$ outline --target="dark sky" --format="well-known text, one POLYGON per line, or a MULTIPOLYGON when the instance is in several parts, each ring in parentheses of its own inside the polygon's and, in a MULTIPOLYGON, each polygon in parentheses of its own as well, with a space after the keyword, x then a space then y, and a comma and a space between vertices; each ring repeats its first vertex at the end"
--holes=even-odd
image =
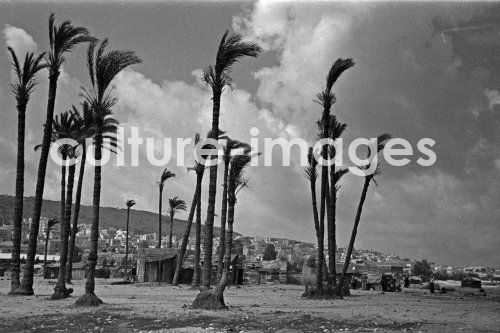
MULTIPOLYGON (((223 94, 221 127, 234 137, 248 141, 250 128, 254 126, 260 129, 259 138, 303 138, 312 143, 315 136, 315 122, 322 110, 312 101, 324 85, 324 78, 333 61, 340 57, 352 57, 357 65, 342 76, 333 88, 338 100, 332 111, 348 126, 345 136, 346 146, 353 138, 368 138, 384 132, 406 139, 413 145, 415 155, 408 166, 392 167, 385 164, 377 186, 370 186, 355 246, 458 266, 477 264, 500 267, 500 190, 500 122, 500 6, 496 4, 455 2, 432 3, 424 2, 387 3, 277 2, 172 2, 168 3, 94 2, 80 4, 69 2, 0 3, 0 24, 4 45, 12 45, 20 55, 27 50, 46 51, 48 42, 47 20, 50 13, 55 12, 57 23, 65 19, 86 27, 98 38, 109 38, 111 48, 135 50, 144 61, 115 78, 113 92, 119 101, 114 110, 117 118, 128 131, 136 125, 144 137, 154 137, 159 143, 164 138, 192 137, 195 132, 205 133, 209 127, 211 114, 211 93, 199 80, 202 69, 213 63, 219 40, 225 30, 230 29, 260 43, 265 52, 257 59, 244 59, 233 67, 235 90, 223 94), (418 166, 416 144, 422 137, 435 139, 436 164, 427 167, 418 166)), ((253 167, 248 170, 251 187, 241 192, 237 205, 235 229, 242 234, 280 236, 313 242, 315 238, 308 185, 296 158, 290 167, 253 167)), ((104 167, 102 204, 122 208, 126 199, 135 198, 138 209, 155 211, 157 204, 156 181, 163 167, 144 163, 146 151, 142 149, 141 167, 104 167)), ((9 88, 9 59, 5 51, 0 58, 0 155, 0 193, 14 194, 17 114, 9 88)), ((26 195, 34 195, 38 155, 29 148, 39 143, 46 104, 47 78, 44 72, 28 108, 26 195)), ((78 103, 79 87, 88 84, 83 45, 69 56, 60 80, 56 111, 61 112, 78 103)), ((338 246, 347 245, 363 180, 355 175, 347 175, 343 181, 338 203, 338 246)), ((178 196, 190 202, 196 178, 171 162, 168 166, 178 174, 166 187, 166 197, 178 196)), ((58 199, 59 169, 50 161, 45 193, 45 198, 58 199)), ((91 178, 84 189, 84 204, 91 203, 91 178)))

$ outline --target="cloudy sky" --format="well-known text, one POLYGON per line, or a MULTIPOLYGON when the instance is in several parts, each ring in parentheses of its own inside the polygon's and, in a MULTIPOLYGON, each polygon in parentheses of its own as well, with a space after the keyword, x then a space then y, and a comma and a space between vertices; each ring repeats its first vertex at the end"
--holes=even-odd
MULTIPOLYGON (((114 112, 128 134, 131 127, 138 127, 141 135, 154 138, 161 143, 163 138, 192 137, 196 132, 207 133, 211 117, 211 92, 199 79, 203 69, 214 62, 218 42, 226 28, 258 42, 265 52, 257 59, 245 59, 233 66, 234 90, 223 94, 221 127, 236 139, 249 141, 249 128, 256 127, 260 130, 259 138, 303 138, 312 143, 315 136, 315 122, 322 110, 312 99, 324 87, 324 78, 333 61, 340 57, 352 57, 357 65, 345 73, 333 88, 338 100, 332 111, 348 126, 345 136, 346 144, 358 137, 370 138, 384 132, 406 139, 413 145, 415 153, 407 167, 392 167, 385 164, 377 186, 370 186, 355 246, 460 266, 472 264, 500 266, 500 92, 500 6, 495 4, 465 3, 413 3, 253 2, 207 2, 169 3, 89 2, 80 4, 69 2, 0 3, 0 24, 4 46, 11 45, 20 55, 27 51, 46 51, 48 46, 47 19, 53 11, 58 23, 67 20, 86 27, 98 38, 109 38, 111 48, 135 50, 144 62, 123 72, 115 79, 113 92, 119 101, 114 112), (437 162, 425 168, 415 162, 421 156, 415 145, 422 138, 433 138, 437 162)), ((253 167, 249 169, 250 187, 239 193, 235 229, 243 234, 282 237, 315 242, 309 187, 296 157, 291 166, 253 167)), ((102 205, 122 208, 126 199, 133 198, 138 202, 136 209, 155 211, 157 204, 157 179, 163 167, 147 165, 145 149, 141 148, 141 168, 108 166, 103 171, 102 205)), ((14 99, 10 93, 10 60, 5 51, 0 53, 0 194, 14 194, 17 118, 14 99)), ((43 72, 28 108, 25 194, 33 196, 39 155, 29 148, 41 142, 47 92, 47 73, 43 72)), ((57 113, 79 104, 79 88, 89 83, 85 67, 85 46, 80 46, 69 56, 60 79, 56 107, 57 113)), ((338 245, 347 245, 363 180, 352 174, 344 178, 338 204, 338 245)), ((175 159, 166 166, 178 175, 166 185, 166 197, 179 196, 190 203, 196 178, 183 167, 176 166, 175 159)), ((45 191, 45 198, 58 200, 59 169, 50 161, 45 191)), ((84 204, 91 204, 91 181, 89 177, 84 188, 84 204)))

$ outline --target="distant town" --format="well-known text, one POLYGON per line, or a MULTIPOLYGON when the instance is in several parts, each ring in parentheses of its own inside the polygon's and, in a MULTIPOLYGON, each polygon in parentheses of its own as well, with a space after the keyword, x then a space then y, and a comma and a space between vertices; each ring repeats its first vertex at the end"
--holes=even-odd
MULTIPOLYGON (((255 237, 236 235, 234 242, 234 253, 242 258, 246 265, 255 265, 256 263, 269 261, 286 262, 294 273, 301 273, 306 269, 314 269, 314 262, 318 256, 316 244, 282 238, 262 237, 255 237)), ((375 250, 355 249, 351 258, 352 267, 364 268, 368 267, 385 272, 399 272, 410 275, 416 261, 409 258, 404 258, 395 254, 385 254, 375 250)), ((109 227, 99 229, 98 249, 101 265, 122 266, 126 250, 126 231, 120 228, 109 227)), ((54 262, 58 261, 60 248, 60 224, 51 227, 47 241, 48 217, 42 217, 40 221, 40 228, 38 238, 37 257, 39 262, 43 261, 44 252, 46 247, 49 261, 54 262)), ((500 268, 478 266, 456 267, 428 262, 431 272, 439 276, 446 275, 450 276, 467 274, 490 280, 500 280, 500 268)), ((134 256, 142 249, 155 248, 158 243, 158 236, 157 232, 149 233, 136 233, 132 231, 129 235, 129 265, 135 261, 134 256)), ((77 252, 74 262, 85 262, 89 252, 91 228, 91 224, 80 224, 75 241, 77 252)), ((0 258, 4 264, 10 259, 12 248, 12 227, 8 222, 0 226, 0 258)), ((21 257, 26 255, 31 219, 23 219, 21 257)), ((341 247, 336 249, 336 262, 342 265, 345 261, 347 249, 341 247)), ((188 242, 187 249, 188 257, 195 251, 195 234, 191 233, 188 242)), ((173 248, 178 250, 182 238, 173 234, 172 239, 173 248)), ((214 259, 220 247, 220 237, 214 236, 214 259)), ((169 236, 162 236, 162 247, 166 248, 169 241, 169 236)), ((327 252, 325 248, 325 260, 329 260, 327 252)), ((201 242, 201 250, 203 253, 203 242, 201 242)))

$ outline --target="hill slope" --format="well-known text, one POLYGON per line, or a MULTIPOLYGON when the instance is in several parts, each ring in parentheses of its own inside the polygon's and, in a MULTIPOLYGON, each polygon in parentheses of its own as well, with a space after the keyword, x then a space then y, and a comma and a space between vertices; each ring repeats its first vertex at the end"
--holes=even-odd
MULTIPOLYGON (((146 211, 131 210, 130 216, 130 229, 135 233, 152 233, 158 231, 158 214, 146 211)), ((100 207, 100 229, 106 229, 110 227, 125 229, 126 221, 126 209, 122 209, 107 207, 100 207)), ((6 222, 12 219, 14 203, 14 196, 0 195, 0 221, 6 222)), ((42 216, 51 217, 59 217, 60 213, 60 206, 58 201, 44 200, 42 208, 42 216)), ((84 224, 92 224, 92 206, 81 205, 79 219, 79 223, 84 224)), ((182 237, 188 221, 175 219, 173 233, 177 238, 182 237)), ((25 197, 24 201, 23 218, 29 218, 33 211, 34 197, 25 197)), ((170 224, 170 218, 167 216, 163 216, 162 236, 168 235, 170 224)), ((214 236, 220 236, 220 228, 214 228, 214 236)), ((194 226, 191 232, 194 232, 194 226)), ((235 235, 240 235, 236 232, 235 235)))

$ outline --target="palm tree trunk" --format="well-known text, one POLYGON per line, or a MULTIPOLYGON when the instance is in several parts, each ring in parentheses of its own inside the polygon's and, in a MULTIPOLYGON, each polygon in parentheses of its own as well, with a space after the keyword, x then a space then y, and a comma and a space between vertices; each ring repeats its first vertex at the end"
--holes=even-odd
MULTIPOLYGON (((217 175, 218 165, 216 164, 210 167, 209 186, 209 194, 207 212, 207 219, 205 225, 204 251, 202 284, 204 288, 209 288, 211 283, 212 269, 213 232, 216 196, 217 188, 217 175)), ((210 137, 215 140, 218 140, 219 126, 220 102, 221 98, 221 91, 214 91, 213 96, 213 111, 212 128, 210 133, 210 137)))
POLYGON ((77 183, 77 188, 75 198, 74 210, 72 220, 72 224, 69 248, 68 255, 68 261, 66 275, 66 283, 71 283, 72 275, 72 270, 76 239, 76 235, 78 230, 78 219, 79 215, 81 198, 83 183, 84 173, 86 158, 86 149, 85 145, 82 145, 83 148, 81 158, 82 159, 80 165, 78 182, 77 183))
POLYGON ((174 213, 171 213, 170 216, 170 227, 169 238, 169 242, 168 247, 171 248, 172 248, 172 243, 173 231, 174 217, 174 213))
MULTIPOLYGON (((316 234, 318 246, 318 249, 321 249, 320 248, 325 245, 323 244, 324 234, 322 236, 321 232, 320 223, 318 215, 317 201, 315 181, 311 181, 310 183, 313 213, 314 223, 316 234)), ((319 272, 321 268, 320 278, 322 279, 322 270, 323 272, 322 266, 319 265, 320 260, 323 261, 320 257, 320 253, 319 250, 318 251, 318 256, 317 261, 318 259, 317 269, 319 272)), ((318 282, 318 273, 318 271, 316 277, 318 282)))
POLYGON ((50 228, 47 224, 46 237, 45 242, 44 259, 43 276, 45 280, 47 277, 47 260, 48 244, 50 232, 50 228))
POLYGON ((127 207, 127 211, 126 230, 126 245, 125 262, 125 266, 124 270, 125 274, 125 277, 128 281, 127 267, 128 269, 128 245, 129 227, 129 221, 130 211, 130 207, 127 207))
POLYGON ((67 161, 67 157, 65 153, 62 153, 62 163, 63 161, 61 168, 61 177, 60 188, 61 186, 60 195, 60 220, 62 224, 65 218, 65 213, 66 191, 66 179, 67 161))
POLYGON ((26 103, 17 103, 18 117, 17 157, 16 176, 15 202, 14 206, 13 237, 12 236, 13 243, 11 269, 11 293, 14 293, 20 286, 20 263, 21 241, 22 229, 23 211, 24 189, 24 167, 25 123, 26 103))
POLYGON ((370 177, 365 177, 364 185, 361 196, 358 206, 354 224, 345 261, 343 268, 341 277, 339 283, 337 287, 337 294, 342 297, 343 290, 343 286, 350 261, 353 249, 359 223, 362 211, 363 206, 366 198, 366 195, 371 179, 370 177))
POLYGON ((58 280, 56 285, 54 289, 54 293, 51 298, 54 299, 62 299, 67 298, 72 291, 67 289, 65 283, 66 273, 66 269, 68 250, 68 239, 70 232, 70 227, 72 203, 72 195, 74 183, 75 169, 76 167, 74 163, 68 167, 68 174, 67 191, 65 207, 65 212, 64 219, 61 224, 61 236, 60 259, 60 264, 59 269, 58 280))
POLYGON ((228 159, 225 163, 224 169, 223 188, 222 202, 221 217, 220 240, 219 250, 220 249, 218 258, 217 277, 217 281, 220 281, 221 277, 222 277, 223 263, 225 251, 225 240, 226 226, 227 204, 227 194, 228 178, 229 164, 230 160, 228 159))
MULTIPOLYGON (((324 165, 326 166, 321 166, 321 179, 320 202, 320 214, 318 238, 318 258, 316 280, 316 289, 318 294, 321 294, 323 291, 323 274, 324 252, 324 229, 325 211, 328 206, 329 200, 327 199, 329 190, 328 177, 328 166, 324 165)), ((323 137, 327 137, 328 133, 327 132, 327 121, 329 112, 325 110, 323 114, 323 137)), ((328 156, 328 147, 324 146, 322 149, 322 157, 323 161, 326 161, 328 156)))
POLYGON ((16 292, 17 294, 30 295, 34 295, 33 288, 34 265, 37 247, 37 242, 39 230, 39 225, 43 200, 43 196, 46 170, 48 159, 52 133, 52 124, 56 97, 57 83, 59 72, 49 74, 49 88, 47 108, 43 136, 41 152, 38 169, 36 189, 35 194, 34 207, 30 229, 28 248, 26 262, 23 272, 23 279, 20 287, 16 292))
POLYGON ((223 271, 221 278, 215 289, 216 290, 208 290, 200 292, 193 303, 191 308, 200 309, 207 309, 214 310, 227 309, 224 299, 224 291, 228 283, 231 260, 231 253, 233 233, 234 211, 234 207, 236 202, 235 197, 235 188, 234 184, 229 184, 228 193, 228 227, 225 244, 225 251, 223 271))
POLYGON ((198 194, 197 199, 196 210, 195 247, 195 265, 192 284, 192 288, 197 288, 200 286, 201 274, 201 268, 200 264, 201 254, 201 202, 202 180, 204 172, 202 170, 197 176, 197 183, 196 185, 198 194))
MULTIPOLYGON (((94 274, 97 261, 98 242, 99 234, 99 218, 100 202, 101 180, 101 167, 98 162, 95 167, 93 197, 93 221, 91 231, 91 243, 90 252, 88 258, 88 273, 85 288, 85 294, 76 301, 75 305, 80 306, 97 306, 103 303, 95 294, 95 285, 94 274)), ((94 145, 96 162, 101 160, 102 146, 102 134, 98 131, 95 136, 94 145)), ((100 125, 95 127, 100 128, 100 125)))
POLYGON ((335 164, 330 166, 330 190, 328 204, 328 228, 327 232, 328 238, 327 242, 329 262, 328 261, 330 275, 329 278, 329 282, 332 287, 336 285, 336 279, 337 275, 336 268, 336 216, 336 187, 334 175, 335 171, 335 164))
POLYGON ((161 248, 162 229, 162 190, 160 187, 159 194, 159 210, 158 215, 159 213, 158 222, 158 231, 159 229, 158 236, 158 241, 157 248, 161 248))
POLYGON ((225 244, 225 253, 223 265, 223 270, 221 278, 216 290, 218 297, 223 299, 223 293, 228 283, 229 277, 229 273, 231 262, 231 255, 233 235, 234 214, 235 202, 234 197, 234 193, 232 193, 231 196, 234 199, 230 199, 228 211, 228 221, 227 238, 225 244))
POLYGON ((194 216, 197 205, 198 191, 198 186, 196 186, 195 192, 193 198, 187 222, 186 228, 184 233, 178 258, 176 263, 176 267, 172 284, 174 285, 178 285, 179 280, 183 262, 188 242, 194 216))

